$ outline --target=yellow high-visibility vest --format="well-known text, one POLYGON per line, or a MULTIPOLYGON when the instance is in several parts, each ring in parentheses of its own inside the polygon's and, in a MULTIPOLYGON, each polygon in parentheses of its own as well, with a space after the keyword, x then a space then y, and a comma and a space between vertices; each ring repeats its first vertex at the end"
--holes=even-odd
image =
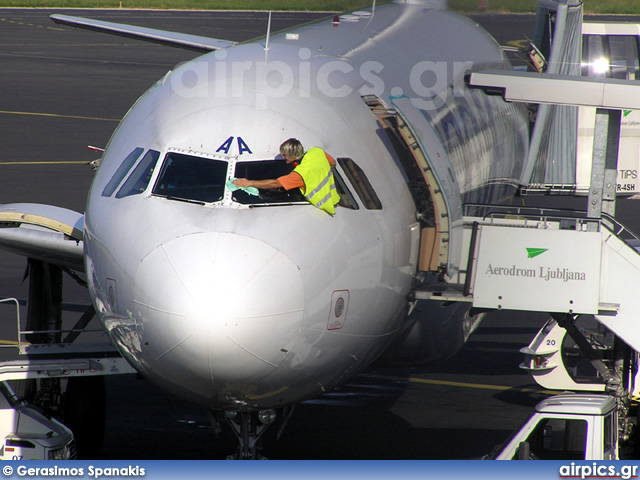
POLYGON ((324 151, 317 147, 312 147, 303 157, 300 164, 293 170, 302 177, 307 190, 300 190, 310 203, 332 215, 335 214, 335 205, 341 200, 337 192, 331 167, 324 151))

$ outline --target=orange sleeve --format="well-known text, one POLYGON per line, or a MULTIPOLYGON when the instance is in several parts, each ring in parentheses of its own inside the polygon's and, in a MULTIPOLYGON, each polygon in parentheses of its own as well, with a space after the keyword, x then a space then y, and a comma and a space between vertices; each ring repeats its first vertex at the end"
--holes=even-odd
POLYGON ((326 152, 325 153, 326 157, 331 167, 332 168, 334 168, 336 166, 336 162, 334 158, 326 152))
POLYGON ((296 188, 300 188, 304 189, 305 185, 303 180, 301 176, 296 172, 292 172, 287 175, 277 178, 278 180, 285 190, 290 190, 296 188))

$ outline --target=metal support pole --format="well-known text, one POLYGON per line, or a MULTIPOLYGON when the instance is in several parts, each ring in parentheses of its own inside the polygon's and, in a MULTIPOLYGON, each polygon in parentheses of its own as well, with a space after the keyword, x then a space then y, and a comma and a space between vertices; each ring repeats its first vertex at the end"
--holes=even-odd
POLYGON ((62 297, 62 271, 60 267, 29 258, 29 293, 26 329, 30 331, 46 331, 51 333, 40 333, 27 336, 27 340, 32 343, 40 343, 47 344, 61 342, 62 313, 61 309, 62 297))
MULTIPOLYGON (((603 212, 613 216, 615 211, 617 165, 620 131, 621 110, 597 109, 594 136, 591 177, 588 204, 588 217, 593 218, 600 218, 603 212)), ((594 229, 598 226, 594 224, 594 229)))
POLYGON ((614 377, 608 368, 599 357, 598 353, 575 325, 575 320, 574 315, 555 313, 551 315, 558 325, 566 330, 568 335, 572 338, 582 353, 591 363, 611 389, 613 384, 618 385, 620 380, 614 377))
POLYGON ((615 212, 617 173, 621 122, 622 114, 620 110, 607 110, 609 118, 607 136, 607 143, 604 180, 603 199, 604 201, 603 212, 615 217, 615 212))

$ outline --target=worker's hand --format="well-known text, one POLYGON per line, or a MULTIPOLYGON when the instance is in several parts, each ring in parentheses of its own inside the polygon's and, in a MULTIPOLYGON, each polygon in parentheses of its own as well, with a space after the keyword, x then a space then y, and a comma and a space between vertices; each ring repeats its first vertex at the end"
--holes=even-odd
POLYGON ((250 186, 250 182, 248 179, 244 178, 239 178, 235 180, 234 179, 233 184, 241 188, 245 188, 250 186))

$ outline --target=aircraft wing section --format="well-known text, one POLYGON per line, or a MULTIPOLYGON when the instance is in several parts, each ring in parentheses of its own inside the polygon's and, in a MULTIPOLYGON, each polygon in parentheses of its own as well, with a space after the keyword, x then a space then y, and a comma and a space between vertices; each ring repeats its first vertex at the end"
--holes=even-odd
POLYGON ((49 16, 55 23, 80 28, 132 38, 181 48, 203 52, 208 52, 233 46, 236 42, 206 37, 142 27, 90 19, 79 17, 57 14, 49 16))
POLYGON ((8 204, 0 206, 0 248, 21 255, 69 268, 76 271, 84 272, 83 247, 83 237, 84 215, 67 209, 53 206, 37 204, 8 204))

